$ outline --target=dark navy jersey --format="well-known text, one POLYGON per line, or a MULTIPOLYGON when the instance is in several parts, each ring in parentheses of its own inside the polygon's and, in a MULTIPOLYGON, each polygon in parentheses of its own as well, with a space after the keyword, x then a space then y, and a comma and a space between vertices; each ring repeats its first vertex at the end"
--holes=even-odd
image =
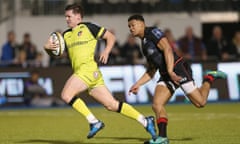
MULTIPOLYGON (((174 92, 176 88, 180 87, 174 83, 171 79, 167 71, 167 65, 165 59, 164 53, 157 45, 161 39, 165 37, 164 33, 159 29, 155 27, 146 27, 144 32, 144 36, 142 39, 142 49, 143 53, 147 60, 148 64, 148 71, 149 73, 153 69, 159 70, 160 76, 159 82, 161 81, 165 82, 167 86, 171 92, 174 92)), ((182 77, 182 79, 179 84, 187 83, 185 82, 193 81, 192 75, 192 71, 190 65, 181 57, 177 56, 175 52, 173 50, 174 60, 174 68, 173 70, 177 75, 182 77)))
MULTIPOLYGON (((155 27, 146 27, 144 32, 144 36, 142 39, 142 51, 147 60, 149 65, 154 66, 154 68, 159 70, 161 74, 162 73, 166 73, 167 72, 167 68, 165 59, 163 51, 158 48, 157 45, 160 40, 164 37, 165 37, 164 33, 159 29, 155 27)), ((179 58, 174 51, 174 62, 176 62, 179 58)))

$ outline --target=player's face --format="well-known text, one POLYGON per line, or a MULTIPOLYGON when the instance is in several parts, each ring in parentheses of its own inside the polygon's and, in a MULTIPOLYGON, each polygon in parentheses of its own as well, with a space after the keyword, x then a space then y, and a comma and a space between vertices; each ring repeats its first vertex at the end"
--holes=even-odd
POLYGON ((130 31, 133 36, 143 37, 144 33, 144 27, 145 27, 143 22, 138 20, 132 20, 128 22, 128 26, 130 31))
POLYGON ((67 24, 69 28, 73 28, 77 26, 81 21, 81 15, 77 13, 78 14, 74 14, 73 11, 74 10, 69 10, 65 11, 65 17, 67 24))

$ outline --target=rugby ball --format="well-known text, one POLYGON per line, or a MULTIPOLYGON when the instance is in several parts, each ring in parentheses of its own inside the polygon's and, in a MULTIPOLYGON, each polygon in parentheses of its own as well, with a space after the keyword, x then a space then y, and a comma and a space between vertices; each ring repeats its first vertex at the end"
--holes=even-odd
POLYGON ((62 55, 64 52, 65 48, 65 44, 64 39, 60 32, 53 32, 50 34, 50 38, 52 42, 59 45, 55 50, 47 50, 47 53, 51 56, 58 57, 62 56, 62 55))

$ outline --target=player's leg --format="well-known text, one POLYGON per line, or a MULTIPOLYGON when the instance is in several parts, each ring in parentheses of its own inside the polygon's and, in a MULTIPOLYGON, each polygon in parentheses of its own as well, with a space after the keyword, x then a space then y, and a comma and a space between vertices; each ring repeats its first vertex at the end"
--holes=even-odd
POLYGON ((76 95, 81 92, 86 90, 87 89, 87 85, 76 75, 74 74, 69 77, 69 78, 66 82, 64 86, 61 94, 61 98, 67 103, 71 103, 70 102, 75 96, 76 95))
POLYGON ((180 80, 180 86, 181 88, 188 97, 191 102, 197 107, 201 107, 205 105, 205 99, 207 99, 207 97, 210 87, 208 82, 204 82, 202 86, 202 88, 197 88, 192 77, 192 70, 190 66, 187 62, 183 61, 179 61, 175 66, 175 68, 174 70, 176 74, 182 77, 182 80, 180 80), (201 89, 204 89, 203 92, 201 89), (200 92, 202 91, 202 93, 200 92))
POLYGON ((194 81, 190 81, 185 83, 181 85, 181 87, 186 94, 190 100, 196 107, 200 108, 205 106, 207 102, 208 97, 211 86, 214 80, 218 79, 222 79, 226 78, 226 74, 224 72, 218 71, 208 71, 204 76, 204 80, 201 87, 199 88, 197 88, 193 82, 194 81))
POLYGON ((169 85, 169 84, 162 81, 160 81, 156 87, 155 92, 155 94, 153 98, 153 111, 155 112, 157 121, 157 125, 159 134, 158 133, 159 137, 155 140, 157 141, 151 140, 149 142, 150 144, 159 143, 167 144, 168 143, 167 132, 167 128, 168 120, 167 113, 165 107, 165 106, 171 97, 173 92, 175 89, 174 85, 169 85), (168 85, 170 86, 167 86, 168 85))
POLYGON ((201 86, 205 87, 204 93, 202 94, 199 87, 198 89, 197 87, 194 83, 193 81, 188 81, 190 82, 187 82, 183 84, 181 84, 181 88, 187 96, 191 102, 193 104, 197 107, 200 108, 205 106, 209 90, 210 90, 210 85, 209 87, 208 83, 205 83, 201 86))
MULTIPOLYGON (((92 113, 88 108, 84 102, 78 97, 76 97, 76 93, 77 94, 87 89, 87 85, 77 76, 73 74, 67 81, 63 89, 62 94, 61 96, 64 101, 73 107, 73 108, 84 116, 90 124, 91 125, 98 123, 99 121, 92 113)), ((102 125, 104 125, 103 122, 102 125)))
POLYGON ((201 87, 198 89, 202 96, 204 100, 202 100, 206 103, 209 93, 211 86, 212 83, 217 79, 224 79, 226 78, 226 74, 224 72, 220 71, 207 71, 204 75, 204 80, 201 87))
POLYGON ((99 102, 104 105, 105 108, 110 111, 118 112, 123 115, 136 120, 145 127, 147 131, 151 134, 151 135, 155 140, 156 135, 154 123, 154 118, 150 116, 151 117, 146 117, 130 105, 124 102, 120 102, 115 99, 112 95, 110 91, 104 86, 98 86, 91 90, 90 94, 99 102))
POLYGON ((204 80, 201 87, 199 88, 196 86, 192 77, 192 71, 190 66, 187 62, 183 61, 179 61, 181 62, 177 63, 174 70, 176 74, 181 76, 183 79, 179 82, 181 83, 180 86, 184 92, 195 106, 199 108, 204 107, 207 101, 211 85, 212 82, 217 79, 225 78, 226 76, 226 74, 220 71, 207 71, 204 76, 204 80))

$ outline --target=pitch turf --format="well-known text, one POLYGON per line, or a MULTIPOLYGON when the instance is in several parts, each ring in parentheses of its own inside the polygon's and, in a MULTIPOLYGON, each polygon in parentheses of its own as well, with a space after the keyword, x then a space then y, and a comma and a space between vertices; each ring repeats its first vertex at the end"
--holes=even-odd
MULTIPOLYGON (((92 111, 106 124, 105 128, 92 139, 86 139, 89 127, 85 119, 75 111, 70 108, 32 109, 24 109, 18 110, 14 109, 8 110, 0 110, 0 144, 141 144, 150 137, 143 127, 135 121, 124 117, 116 113, 109 112, 102 107, 91 107, 92 111)), ((181 105, 174 105, 172 104, 167 106, 167 110, 169 114, 168 134, 171 144, 240 144, 240 103, 222 103, 220 104, 208 104, 204 109, 198 109, 189 104, 181 105)), ((140 106, 134 106, 145 115, 153 115, 150 105, 144 105, 140 106)))

